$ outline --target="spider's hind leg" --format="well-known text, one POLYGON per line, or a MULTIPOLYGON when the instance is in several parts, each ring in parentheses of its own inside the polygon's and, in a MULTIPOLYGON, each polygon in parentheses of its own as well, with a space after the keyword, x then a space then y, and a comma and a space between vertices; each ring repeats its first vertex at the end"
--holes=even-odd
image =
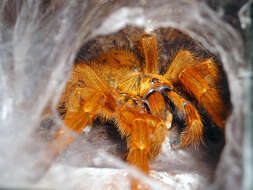
MULTIPOLYGON (((101 115, 105 118, 109 119, 114 117, 115 107, 117 106, 115 98, 113 93, 104 82, 94 71, 92 68, 85 64, 80 62, 76 64, 73 70, 72 75, 72 79, 69 81, 61 99, 63 103, 65 101, 67 110, 63 121, 66 126, 73 131, 80 133, 86 125, 91 123, 96 116, 101 115), (72 88, 73 84, 77 83, 78 81, 82 81, 82 83, 72 88)), ((55 154, 58 155, 73 139, 66 130, 62 127, 57 133, 55 140, 50 143, 49 148, 51 149, 55 149, 55 154)))
POLYGON ((70 132, 71 131, 77 133, 81 133, 84 127, 91 125, 93 120, 102 109, 103 111, 102 104, 105 98, 103 94, 93 89, 87 88, 76 88, 72 94, 69 97, 68 101, 66 102, 68 108, 63 120, 63 122, 68 128, 62 127, 56 132, 56 138, 49 144, 48 149, 51 154, 48 158, 54 159, 57 156, 73 141, 76 135, 70 132))

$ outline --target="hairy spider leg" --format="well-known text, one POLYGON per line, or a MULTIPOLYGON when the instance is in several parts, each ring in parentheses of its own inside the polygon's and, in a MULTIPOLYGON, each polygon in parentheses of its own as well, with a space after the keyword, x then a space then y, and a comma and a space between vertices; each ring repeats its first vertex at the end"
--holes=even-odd
MULTIPOLYGON (((104 98, 103 94, 99 93, 92 89, 84 88, 77 88, 70 96, 67 103, 68 103, 68 109, 65 115, 63 122, 68 128, 75 132, 80 133, 84 127, 88 124, 91 124, 92 120, 96 115, 98 111, 100 104, 103 100, 104 98), (87 94, 90 99, 89 98, 87 102, 81 104, 81 102, 86 95, 87 98, 87 94)), ((58 130, 56 134, 56 138, 51 142, 49 146, 51 150, 53 150, 56 156, 60 154, 72 141, 74 137, 71 133, 63 127, 58 130)))
POLYGON ((138 64, 140 64, 138 59, 136 55, 132 52, 124 49, 113 49, 101 55, 95 60, 97 66, 98 65, 100 64, 104 66, 108 65, 108 66, 113 68, 111 68, 109 69, 114 69, 114 68, 119 69, 123 67, 136 67, 141 66, 138 64))
POLYGON ((228 112, 220 96, 219 90, 218 89, 209 87, 208 83, 203 79, 202 79, 200 75, 191 68, 188 68, 179 75, 179 79, 186 89, 189 92, 194 95, 199 102, 208 112, 216 124, 222 129, 224 129, 225 121, 227 117, 228 113, 228 112))
POLYGON ((215 86, 214 84, 218 79, 218 72, 217 68, 212 60, 208 59, 202 62, 198 63, 190 51, 181 50, 176 56, 170 65, 166 73, 165 72, 165 77, 175 83, 178 82, 182 83, 185 89, 191 94, 195 96, 198 101, 207 111, 217 125, 222 129, 224 129, 225 121, 228 115, 228 111, 225 106, 222 100, 218 89, 210 86, 215 86), (203 71, 203 68, 206 68, 205 74, 198 71, 203 71))
POLYGON ((155 36, 152 34, 145 34, 141 37, 140 44, 140 48, 142 55, 144 58, 145 64, 143 70, 144 74, 147 73, 152 73, 157 74, 158 72, 158 53, 157 42, 155 36))
MULTIPOLYGON (((155 139, 163 138, 155 136, 162 134, 165 138, 165 134, 162 132, 166 127, 163 121, 159 117, 143 112, 136 107, 132 108, 122 105, 117 112, 117 121, 118 127, 122 135, 123 136, 127 137, 127 145, 128 149, 127 162, 132 165, 136 167, 146 174, 149 175, 149 164, 148 162, 150 158, 154 158, 156 153, 153 149, 155 148, 151 146, 155 141, 155 139)), ((137 189, 137 186, 141 184, 136 180, 132 180, 132 189, 137 189)), ((155 145, 159 149, 161 145, 162 139, 155 145)))
POLYGON ((156 116, 159 117, 164 120, 166 127, 162 126, 164 125, 157 126, 155 130, 151 139, 151 147, 152 157, 155 157, 160 151, 161 146, 165 139, 167 131, 171 126, 172 120, 172 115, 170 111, 168 110, 166 110, 166 104, 163 96, 161 93, 156 91, 149 95, 147 99, 148 100, 148 104, 151 114, 156 116))
POLYGON ((127 137, 127 144, 129 151, 127 158, 127 161, 141 170, 145 173, 148 174, 149 170, 148 161, 150 152, 149 148, 150 142, 150 138, 149 136, 151 133, 155 129, 148 125, 147 121, 145 121, 145 119, 149 120, 157 117, 155 117, 151 115, 146 113, 142 113, 138 112, 138 108, 130 108, 123 106, 122 105, 120 109, 117 113, 117 121, 118 127, 122 135, 122 136, 127 137))
POLYGON ((204 127, 199 114, 195 107, 189 102, 175 92, 174 91, 170 91, 165 93, 168 98, 170 102, 171 101, 175 107, 180 117, 184 118, 186 121, 186 127, 180 136, 180 144, 179 148, 183 148, 190 145, 191 144, 196 148, 199 146, 200 142, 203 143, 203 138, 202 140, 203 134, 203 127, 204 127))
POLYGON ((166 78, 173 83, 176 83, 178 80, 178 76, 181 72, 181 71, 185 69, 185 67, 190 66, 188 65, 193 65, 195 63, 194 58, 191 52, 189 51, 184 50, 180 50, 176 55, 175 57, 169 66, 164 76, 166 78))
MULTIPOLYGON (((91 124, 94 118, 100 115, 107 119, 111 119, 114 117, 116 102, 112 94, 110 94, 107 86, 99 79, 94 71, 88 66, 84 64, 76 64, 74 70, 75 72, 79 72, 86 87, 76 87, 73 92, 69 96, 66 103, 67 111, 64 117, 63 121, 66 126, 73 131, 80 133, 87 124, 91 124), (93 80, 90 83, 89 80, 93 80)), ((57 131, 56 137, 49 145, 49 149, 51 153, 51 161, 56 157, 73 141, 74 135, 72 135, 64 128, 62 128, 57 131)))
POLYGON ((200 77, 206 81, 208 83, 209 87, 213 88, 217 87, 218 84, 220 79, 219 70, 218 66, 217 65, 213 60, 212 58, 209 58, 197 64, 192 65, 191 68, 200 75, 200 77))
POLYGON ((148 100, 148 104, 152 115, 161 116, 163 116, 164 115, 166 110, 166 106, 163 95, 162 96, 160 92, 158 92, 156 91, 149 95, 149 96, 147 100, 148 100))

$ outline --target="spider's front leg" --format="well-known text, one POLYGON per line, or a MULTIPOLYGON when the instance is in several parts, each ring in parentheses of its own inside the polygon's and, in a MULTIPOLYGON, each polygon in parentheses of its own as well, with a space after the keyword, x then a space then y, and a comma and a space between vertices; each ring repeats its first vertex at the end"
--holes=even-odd
POLYGON ((205 80, 192 68, 188 68, 178 76, 181 82, 185 85, 184 86, 187 90, 188 91, 194 95, 198 101, 208 112, 216 124, 216 125, 222 129, 224 129, 226 119, 227 119, 229 112, 222 100, 220 94, 219 90, 216 88, 211 88, 205 80))
POLYGON ((154 92, 147 96, 148 106, 152 115, 154 115, 162 119, 166 127, 162 126, 157 126, 153 134, 151 146, 152 156, 155 157, 160 151, 161 146, 164 141, 165 137, 166 137, 167 129, 171 128, 172 120, 172 114, 167 108, 165 100, 163 95, 161 94, 164 92, 160 92, 159 90, 154 92))
MULTIPOLYGON (((136 167, 146 174, 149 175, 149 162, 148 164, 149 159, 155 157, 152 148, 153 142, 154 144, 154 139, 158 139, 158 137, 154 137, 156 135, 160 135, 164 136, 164 137, 161 141, 165 138, 166 131, 166 127, 164 121, 158 117, 150 114, 142 110, 137 107, 130 107, 122 106, 117 112, 117 119, 118 127, 122 135, 123 136, 127 137, 128 154, 126 159, 128 163, 136 167), (164 135, 158 132, 158 131, 165 131, 164 135)), ((140 185, 136 180, 132 180, 132 189, 137 189, 137 186, 140 185)), ((156 145, 159 149, 162 143, 156 145)))
MULTIPOLYGON (((152 114, 157 116, 163 119, 168 130, 171 126, 172 120, 172 113, 166 107, 165 98, 167 103, 172 104, 175 108, 174 112, 176 111, 178 116, 182 118, 182 119, 186 121, 186 127, 180 135, 180 143, 179 148, 183 148, 191 144, 195 147, 198 147, 201 141, 203 144, 203 125, 199 114, 196 108, 189 102, 180 96, 175 92, 171 90, 166 89, 166 86, 158 86, 158 88, 154 88, 155 92, 152 92, 147 98, 149 107, 152 114)), ((159 149, 161 144, 164 140, 166 132, 164 128, 161 132, 157 127, 154 138, 154 143, 152 143, 153 148, 153 152, 159 153, 159 149)))
POLYGON ((229 114, 229 111, 223 101, 220 95, 220 90, 216 87, 217 83, 220 79, 220 75, 218 71, 218 66, 211 58, 203 61, 199 63, 194 56, 190 51, 182 50, 178 52, 178 53, 170 65, 167 71, 164 76, 173 83, 181 83, 186 90, 196 98, 200 105, 202 105, 208 112, 211 117, 218 127, 224 130, 225 122, 229 114))
POLYGON ((166 98, 167 96, 169 102, 173 104, 175 108, 175 110, 179 116, 180 117, 186 121, 186 127, 182 133, 180 135, 180 143, 179 148, 183 148, 192 144, 196 149, 199 145, 201 141, 203 144, 203 127, 204 127, 200 116, 196 108, 189 102, 177 94, 177 93, 173 91, 169 91, 167 92, 166 93, 166 98))

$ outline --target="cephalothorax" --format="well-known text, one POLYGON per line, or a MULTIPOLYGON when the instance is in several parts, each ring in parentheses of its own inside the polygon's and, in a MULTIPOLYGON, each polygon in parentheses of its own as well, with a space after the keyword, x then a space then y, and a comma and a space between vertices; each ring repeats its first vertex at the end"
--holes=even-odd
MULTIPOLYGON (((176 112, 185 122, 185 127, 180 136, 180 143, 179 147, 183 148, 191 144, 197 147, 203 140, 203 130, 204 126, 200 115, 192 100, 188 100, 184 94, 186 92, 192 96, 198 104, 204 108, 214 123, 223 130, 228 113, 217 88, 215 88, 215 84, 219 77, 217 65, 211 57, 203 61, 197 61, 196 57, 189 50, 180 50, 168 67, 164 74, 160 74, 158 67, 158 51, 156 37, 152 34, 144 34, 139 40, 139 48, 141 52, 142 60, 132 52, 122 49, 114 49, 97 57, 95 60, 85 62, 81 61, 77 62, 74 66, 71 79, 70 79, 60 100, 59 105, 64 104, 66 111, 63 117, 63 120, 67 127, 79 133, 97 117, 101 117, 107 120, 113 120, 121 135, 127 139, 128 154, 126 159, 128 163, 135 166, 145 173, 149 174, 149 167, 148 160, 155 157, 159 152, 161 146, 165 138, 167 130, 171 127, 173 118, 176 112), (176 87, 180 84, 180 88, 176 87)), ((64 133, 64 131, 60 131, 56 140, 60 138, 64 133)))

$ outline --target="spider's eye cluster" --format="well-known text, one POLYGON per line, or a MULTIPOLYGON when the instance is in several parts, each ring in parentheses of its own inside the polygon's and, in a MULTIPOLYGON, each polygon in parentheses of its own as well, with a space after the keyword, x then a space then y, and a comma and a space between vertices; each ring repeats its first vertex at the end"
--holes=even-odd
POLYGON ((151 81, 152 84, 159 83, 160 81, 160 80, 156 78, 152 78, 151 81))

